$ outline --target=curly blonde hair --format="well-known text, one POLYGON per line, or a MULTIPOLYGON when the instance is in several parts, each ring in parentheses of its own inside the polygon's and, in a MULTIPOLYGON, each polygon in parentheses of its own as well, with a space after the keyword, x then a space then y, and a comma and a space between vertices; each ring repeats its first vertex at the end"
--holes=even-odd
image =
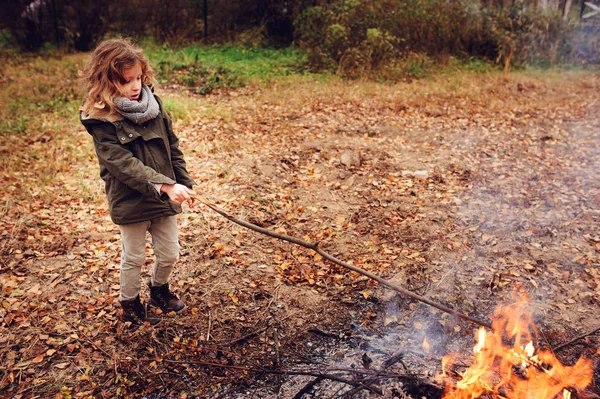
POLYGON ((82 108, 83 112, 88 115, 93 112, 95 108, 102 108, 110 114, 116 110, 112 99, 121 95, 123 86, 126 82, 123 77, 124 70, 134 67, 138 62, 142 70, 142 83, 150 86, 155 85, 154 72, 147 59, 143 54, 143 50, 135 46, 131 40, 121 38, 103 41, 96 47, 87 66, 79 73, 86 84, 87 98, 82 108))

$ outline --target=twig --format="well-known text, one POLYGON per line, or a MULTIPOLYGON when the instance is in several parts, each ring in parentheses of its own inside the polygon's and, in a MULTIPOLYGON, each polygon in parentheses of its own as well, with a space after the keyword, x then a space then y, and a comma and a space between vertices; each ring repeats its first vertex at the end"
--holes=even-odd
MULTIPOLYGON (((281 366, 281 362, 280 345, 278 335, 278 331, 277 327, 275 327, 273 332, 273 336, 275 353, 275 360, 274 358, 275 367, 278 368, 281 366)), ((281 379, 278 375, 277 380, 279 386, 281 383, 281 379)))
POLYGON ((273 335, 275 350, 275 366, 278 367, 281 365, 281 361, 280 346, 278 334, 278 330, 275 326, 273 335))
POLYGON ((197 195, 197 199, 212 210, 234 223, 265 235, 292 243, 314 251, 323 257, 336 264, 365 276, 380 283, 385 286, 423 303, 427 304, 442 311, 456 316, 481 326, 491 329, 491 324, 476 319, 445 306, 418 295, 365 270, 340 260, 321 249, 318 242, 308 242, 294 237, 281 234, 272 231, 238 219, 228 214, 207 200, 197 195))
MULTIPOLYGON (((361 381, 353 381, 345 379, 336 375, 323 373, 314 371, 307 371, 279 370, 263 370, 261 371, 269 374, 290 375, 298 375, 311 376, 319 378, 327 379, 360 388, 365 389, 377 394, 382 395, 382 391, 378 388, 374 388, 368 385, 366 385, 361 381)), ((250 371, 255 371, 251 369, 250 371)))
MULTIPOLYGON (((375 383, 379 381, 379 377, 390 367, 396 363, 401 362, 406 369, 406 367, 402 362, 402 358, 405 356, 403 351, 393 355, 383 363, 382 367, 370 378, 365 380, 364 383, 366 385, 370 385, 375 383)), ((350 398, 355 394, 359 392, 357 388, 354 388, 349 391, 342 394, 350 398)))
POLYGON ((101 352, 108 358, 112 358, 112 355, 104 350, 104 349, 95 344, 83 330, 80 330, 75 327, 70 321, 66 320, 65 320, 67 324, 69 324, 73 330, 78 331, 81 336, 82 334, 83 340, 79 338, 75 338, 77 342, 83 343, 83 341, 87 342, 89 345, 101 352))
POLYGON ((311 328, 307 330, 310 333, 321 336, 329 338, 338 339, 340 339, 340 336, 335 334, 336 333, 326 332, 321 330, 317 328, 311 328))
POLYGON ((265 308, 262 314, 264 319, 264 315, 269 311, 271 306, 273 302, 279 299, 279 292, 281 285, 278 285, 275 287, 274 294, 265 308))
POLYGON ((241 337, 235 339, 231 341, 226 342, 225 345, 230 346, 234 345, 249 338, 253 337, 265 331, 271 326, 270 322, 271 318, 267 318, 266 321, 266 325, 263 327, 257 330, 252 331, 249 333, 241 337))
POLYGON ((209 317, 207 330, 206 337, 206 338, 207 343, 210 339, 210 335, 212 320, 212 318, 210 310, 209 309, 208 315, 209 317))
POLYGON ((365 389, 380 395, 382 394, 381 390, 365 385, 360 381, 352 381, 333 374, 329 374, 317 371, 307 370, 308 371, 294 370, 277 370, 258 368, 254 368, 242 366, 223 364, 199 361, 183 361, 163 359, 163 362, 168 363, 179 364, 196 365, 242 370, 247 372, 292 376, 311 376, 324 379, 327 379, 365 389))
POLYGON ((572 344, 577 341, 586 337, 594 334, 600 331, 600 327, 599 327, 589 332, 581 335, 569 341, 554 348, 553 349, 554 352, 558 351, 572 344))
MULTIPOLYGON (((366 370, 348 369, 340 368, 342 369, 333 369, 330 371, 343 371, 356 374, 374 376, 380 378, 393 379, 397 379, 406 383, 410 383, 417 384, 421 386, 426 386, 430 388, 442 392, 444 388, 428 380, 414 375, 410 375, 394 373, 390 373, 383 371, 379 371, 375 372, 370 370, 366 370)), ((342 397, 353 397, 347 394, 355 393, 351 391, 346 392, 339 396, 342 397)), ((362 381, 367 384, 368 380, 367 380, 362 381)))
POLYGON ((311 391, 314 386, 322 381, 323 379, 322 377, 318 377, 316 378, 305 385, 292 399, 301 399, 304 395, 305 394, 311 391))

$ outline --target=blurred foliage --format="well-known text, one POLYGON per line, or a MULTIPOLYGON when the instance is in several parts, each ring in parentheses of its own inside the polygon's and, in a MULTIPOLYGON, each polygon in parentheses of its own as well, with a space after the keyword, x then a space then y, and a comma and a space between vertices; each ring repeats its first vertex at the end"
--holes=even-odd
MULTIPOLYGON (((597 18, 579 22, 576 9, 571 11, 571 19, 564 20, 560 9, 539 7, 534 0, 519 0, 511 2, 495 0, 254 0, 207 1, 201 0, 175 0, 168 2, 156 0, 140 0, 95 2, 91 0, 3 0, 0 19, 1 41, 30 52, 53 49, 88 51, 105 37, 126 36, 141 40, 152 38, 154 42, 181 49, 200 44, 209 48, 211 44, 236 43, 237 47, 262 49, 288 47, 293 44, 307 52, 307 67, 313 71, 330 71, 349 78, 372 77, 395 80, 419 76, 432 65, 445 63, 450 58, 490 60, 507 70, 528 65, 545 67, 557 65, 587 66, 600 64, 600 24, 597 18)), ((243 71, 231 72, 226 65, 199 65, 196 58, 206 54, 197 54, 178 67, 189 83, 200 84, 207 93, 220 86, 237 87, 244 84, 243 71)), ((229 57, 226 50, 218 56, 229 57)))
POLYGON ((521 1, 506 7, 483 7, 480 3, 469 0, 408 0, 401 2, 394 0, 339 0, 322 5, 308 8, 296 19, 295 24, 298 44, 307 51, 309 63, 314 70, 327 69, 348 77, 392 75, 396 71, 400 75, 411 75, 410 68, 414 69, 415 54, 442 62, 450 56, 468 59, 475 57, 491 60, 503 66, 508 70, 510 66, 535 65, 542 66, 568 63, 583 65, 593 63, 598 65, 598 27, 589 21, 587 25, 565 21, 558 10, 534 8, 521 1))
POLYGON ((26 51, 38 51, 46 42, 68 49, 87 51, 95 46, 99 40, 108 35, 130 36, 138 39, 151 36, 160 42, 180 45, 194 41, 202 40, 210 42, 229 42, 251 30, 257 33, 252 39, 253 44, 277 45, 289 45, 293 40, 293 22, 303 9, 312 4, 311 0, 231 0, 227 1, 207 0, 207 24, 205 28, 205 18, 204 0, 173 0, 168 2, 157 0, 130 0, 126 1, 108 0, 101 2, 85 0, 1 0, 0 29, 7 29, 14 44, 26 51))
POLYGON ((408 0, 401 3, 394 0, 342 0, 322 6, 308 8, 296 21, 296 25, 299 45, 307 50, 310 63, 316 69, 331 69, 350 76, 363 75, 414 53, 421 53, 428 56, 438 56, 444 54, 455 54, 490 55, 495 52, 489 48, 490 34, 483 26, 483 21, 476 9, 464 0, 449 3, 444 0, 408 0), (321 32, 327 32, 323 41, 321 38, 321 32))

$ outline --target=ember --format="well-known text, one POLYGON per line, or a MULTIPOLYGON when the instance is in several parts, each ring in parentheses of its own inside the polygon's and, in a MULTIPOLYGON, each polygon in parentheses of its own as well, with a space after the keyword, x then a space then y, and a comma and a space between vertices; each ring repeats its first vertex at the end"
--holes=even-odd
POLYGON ((445 385, 445 393, 442 399, 472 399, 487 395, 495 398, 518 399, 534 398, 536 399, 571 398, 571 389, 578 390, 585 389, 591 382, 593 371, 591 360, 580 358, 574 366, 563 366, 551 351, 536 349, 533 342, 537 342, 537 334, 525 299, 506 307, 496 309, 491 333, 482 328, 477 331, 477 342, 473 350, 475 355, 473 364, 465 371, 459 375, 460 379, 456 381, 452 377, 451 368, 457 355, 444 356, 442 377, 445 385))

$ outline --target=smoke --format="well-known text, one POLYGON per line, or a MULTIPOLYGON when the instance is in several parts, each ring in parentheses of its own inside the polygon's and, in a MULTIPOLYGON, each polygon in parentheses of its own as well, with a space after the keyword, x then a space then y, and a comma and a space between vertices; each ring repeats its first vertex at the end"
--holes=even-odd
MULTIPOLYGON (((556 297, 570 297, 569 291, 580 293, 583 298, 589 298, 591 293, 584 294, 587 265, 598 261, 593 256, 600 212, 600 183, 597 178, 600 163, 597 127, 581 122, 558 127, 544 128, 533 128, 528 131, 517 133, 506 141, 489 144, 479 159, 481 163, 478 179, 460 199, 457 216, 471 232, 469 243, 472 250, 464 255, 467 261, 476 264, 475 268, 466 268, 460 278, 476 281, 478 277, 483 277, 481 283, 488 286, 491 299, 494 291, 507 293, 509 287, 524 286, 532 297, 539 300, 540 309, 557 309, 556 297)), ((476 294, 470 297, 476 302, 483 300, 476 294)))

